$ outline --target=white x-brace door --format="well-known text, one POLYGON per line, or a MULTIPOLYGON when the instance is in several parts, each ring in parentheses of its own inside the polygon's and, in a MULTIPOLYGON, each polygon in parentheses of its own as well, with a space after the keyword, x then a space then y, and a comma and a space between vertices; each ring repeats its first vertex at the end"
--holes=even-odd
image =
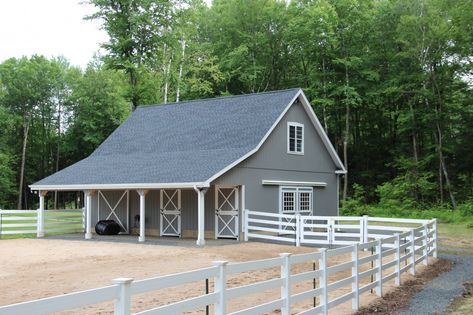
POLYGON ((238 219, 239 207, 238 203, 239 199, 239 191, 238 187, 232 186, 231 187, 215 186, 215 203, 216 207, 215 214, 215 238, 230 238, 239 239, 239 221, 238 219))
POLYGON ((170 190, 162 189, 160 191, 160 236, 176 236, 181 237, 181 189, 170 190))
POLYGON ((122 229, 122 233, 129 234, 129 190, 124 191, 123 193, 116 203, 112 206, 110 201, 107 198, 102 191, 98 190, 97 206, 98 220, 110 220, 110 219, 114 220, 119 224, 122 229), (126 212, 124 216, 123 213, 118 213, 120 208, 118 208, 121 203, 125 203, 126 212), (101 209, 101 199, 105 202, 107 209, 101 209))

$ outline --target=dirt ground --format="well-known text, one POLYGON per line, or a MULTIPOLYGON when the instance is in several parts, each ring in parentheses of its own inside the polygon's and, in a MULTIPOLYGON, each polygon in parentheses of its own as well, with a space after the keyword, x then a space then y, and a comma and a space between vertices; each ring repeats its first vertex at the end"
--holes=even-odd
MULTIPOLYGON (((0 241, 0 305, 4 305, 109 285, 112 279, 122 277, 130 277, 136 280, 211 266, 212 261, 223 260, 234 262, 276 257, 283 251, 295 254, 315 251, 315 248, 289 246, 255 242, 231 244, 198 248, 191 246, 172 246, 137 244, 112 242, 76 241, 52 239, 15 239, 0 241)), ((140 311, 205 293, 205 283, 202 281, 173 288, 135 296, 132 301, 133 311, 140 311)), ((276 289, 232 300, 228 304, 228 311, 235 311, 278 298, 280 291, 276 289)), ((243 273, 228 277, 228 286, 233 287, 273 278, 279 275, 279 268, 269 268, 263 271, 243 273)), ((66 314, 111 314, 113 310, 112 303, 102 303, 71 311, 66 314)), ((351 302, 347 302, 332 310, 331 314, 351 314, 351 302)), ((293 293, 302 292, 312 288, 314 282, 308 281, 291 287, 293 293)), ((297 273, 312 270, 313 263, 295 265, 291 273, 297 273)), ((376 295, 368 292, 361 296, 361 305, 367 305, 376 299, 376 295)), ((314 303, 311 299, 295 305, 294 311, 301 311, 309 307, 314 303)), ((351 258, 348 255, 329 260, 329 266, 346 261, 351 258)), ((349 276, 349 272, 343 272, 330 276, 329 282, 349 276)), ((394 281, 392 280, 383 286, 383 292, 388 293, 394 290, 394 281)), ((329 295, 333 297, 349 292, 351 288, 347 286, 329 295)), ((404 274, 403 281, 412 280, 411 276, 404 274)), ((194 314, 205 314, 205 310, 199 310, 194 314)), ((370 266, 362 266, 360 270, 365 270, 370 266)), ((368 278, 359 285, 369 283, 368 278)), ((422 272, 422 265, 417 271, 422 272)), ((213 285, 210 280, 210 291, 213 285)))

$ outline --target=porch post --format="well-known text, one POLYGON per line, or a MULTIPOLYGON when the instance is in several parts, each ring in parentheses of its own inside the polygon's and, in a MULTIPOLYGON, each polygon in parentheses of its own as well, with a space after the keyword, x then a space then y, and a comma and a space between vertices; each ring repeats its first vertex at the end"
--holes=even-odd
POLYGON ((37 238, 44 237, 44 205, 45 197, 47 193, 47 191, 41 190, 39 192, 39 208, 37 211, 37 238))
POLYGON ((138 195, 139 193, 140 199, 140 227, 139 242, 145 242, 145 201, 146 195, 148 192, 148 190, 137 190, 138 195))
POLYGON ((83 191, 86 198, 86 228, 85 239, 91 239, 92 237, 91 229, 92 221, 91 215, 92 207, 92 197, 95 192, 96 191, 90 190, 83 191))
POLYGON ((200 188, 194 187, 195 191, 197 192, 198 198, 198 235, 196 243, 197 245, 201 246, 205 245, 205 194, 207 190, 207 188, 200 188))

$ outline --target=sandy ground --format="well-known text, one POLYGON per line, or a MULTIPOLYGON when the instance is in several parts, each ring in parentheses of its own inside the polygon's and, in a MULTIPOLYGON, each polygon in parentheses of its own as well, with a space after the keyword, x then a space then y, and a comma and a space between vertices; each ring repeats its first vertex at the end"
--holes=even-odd
MULTIPOLYGON (((217 260, 225 260, 232 262, 252 260, 275 257, 281 252, 300 253, 315 251, 317 249, 254 242, 229 244, 199 248, 191 246, 167 246, 110 242, 78 241, 51 239, 16 239, 12 240, 0 240, 0 305, 4 305, 109 285, 112 279, 120 277, 130 277, 136 280, 178 272, 207 267, 217 260)), ((173 288, 135 296, 132 301, 133 311, 145 310, 185 298, 199 295, 205 293, 205 283, 202 281, 173 288)), ((278 289, 264 292, 233 300, 228 303, 228 311, 235 311, 278 298, 280 293, 278 289)), ((271 268, 263 271, 242 273, 228 278, 228 287, 234 287, 276 277, 280 274, 278 268, 271 268)), ((71 311, 66 314, 111 314, 113 310, 112 303, 102 303, 71 311)), ((313 285, 312 281, 307 281, 291 287, 293 293, 301 292, 311 289, 313 285)), ((331 314, 351 314, 351 302, 338 306, 331 314)), ((297 273, 312 270, 313 263, 295 265, 291 273, 297 273)), ((361 296, 361 305, 367 305, 375 300, 377 296, 368 292, 361 296)), ((310 299, 294 306, 294 311, 301 311, 311 306, 314 300, 310 299)), ((351 259, 348 255, 329 260, 329 266, 351 259)), ((349 276, 349 271, 331 275, 330 282, 349 276)), ((332 298, 350 291, 348 286, 329 294, 332 298)), ((394 289, 394 281, 390 281, 382 288, 386 294, 394 289)), ((410 275, 404 274, 403 281, 410 279, 410 275)), ((205 310, 198 310, 195 314, 204 314, 205 310)), ((210 280, 210 290, 214 284, 210 280)), ((369 282, 368 278, 361 285, 369 282)), ((360 270, 368 269, 367 265, 360 270)), ((423 267, 417 267, 420 272, 423 267)))

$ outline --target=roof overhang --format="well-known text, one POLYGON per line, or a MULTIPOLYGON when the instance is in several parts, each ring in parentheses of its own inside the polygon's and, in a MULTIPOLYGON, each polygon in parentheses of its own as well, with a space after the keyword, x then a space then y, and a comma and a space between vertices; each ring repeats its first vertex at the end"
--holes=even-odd
POLYGON ((301 186, 322 187, 326 187, 328 183, 324 182, 318 182, 298 181, 292 181, 272 180, 262 180, 262 185, 266 185, 287 186, 301 186))
POLYGON ((95 190, 117 190, 140 189, 173 189, 182 188, 180 189, 188 188, 192 189, 195 187, 201 188, 210 187, 206 183, 200 182, 191 182, 189 183, 141 183, 107 184, 84 184, 62 185, 31 185, 29 186, 31 190, 36 191, 42 190, 45 191, 72 191, 95 190))

